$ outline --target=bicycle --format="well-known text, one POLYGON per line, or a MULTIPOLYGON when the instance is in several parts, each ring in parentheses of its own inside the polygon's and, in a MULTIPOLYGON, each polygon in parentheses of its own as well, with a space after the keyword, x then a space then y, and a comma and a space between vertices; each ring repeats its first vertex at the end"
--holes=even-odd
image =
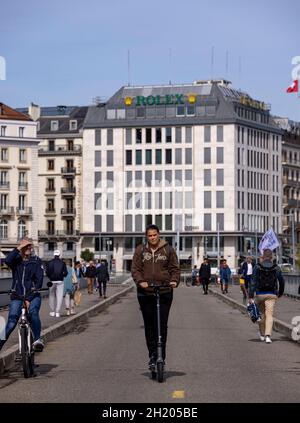
POLYGON ((164 379, 164 362, 162 354, 162 342, 161 329, 160 306, 160 289, 163 288, 170 287, 169 284, 160 285, 156 284, 150 284, 149 287, 153 288, 156 297, 157 313, 157 332, 158 336, 157 347, 157 358, 156 363, 150 366, 151 376, 152 379, 157 379, 158 383, 162 383, 164 379))

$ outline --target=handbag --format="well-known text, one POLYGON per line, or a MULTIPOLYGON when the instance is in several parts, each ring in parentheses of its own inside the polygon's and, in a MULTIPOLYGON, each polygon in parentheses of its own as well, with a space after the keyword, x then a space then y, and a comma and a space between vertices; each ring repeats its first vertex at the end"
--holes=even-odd
POLYGON ((81 300, 82 293, 78 290, 76 290, 74 294, 74 302, 77 307, 80 304, 81 300))

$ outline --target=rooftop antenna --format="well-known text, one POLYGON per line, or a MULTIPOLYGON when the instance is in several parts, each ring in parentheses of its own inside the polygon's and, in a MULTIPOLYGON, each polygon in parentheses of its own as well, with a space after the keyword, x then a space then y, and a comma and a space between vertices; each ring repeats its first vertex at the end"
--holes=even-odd
POLYGON ((130 83, 130 50, 128 50, 127 58, 128 70, 128 86, 132 85, 130 83))
POLYGON ((172 83, 171 81, 172 77, 171 79, 172 61, 172 48, 169 48, 169 77, 170 77, 169 81, 169 85, 173 84, 172 83))
POLYGON ((213 79, 214 73, 214 46, 212 46, 211 57, 211 79, 213 79))

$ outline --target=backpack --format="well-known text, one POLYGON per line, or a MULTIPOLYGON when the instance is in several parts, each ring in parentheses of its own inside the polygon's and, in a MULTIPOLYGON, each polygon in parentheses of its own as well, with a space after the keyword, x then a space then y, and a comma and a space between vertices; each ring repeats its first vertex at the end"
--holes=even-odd
POLYGON ((260 264, 258 264, 258 268, 259 270, 258 274, 257 291, 264 292, 273 292, 277 291, 277 265, 273 265, 272 267, 265 267, 260 264))

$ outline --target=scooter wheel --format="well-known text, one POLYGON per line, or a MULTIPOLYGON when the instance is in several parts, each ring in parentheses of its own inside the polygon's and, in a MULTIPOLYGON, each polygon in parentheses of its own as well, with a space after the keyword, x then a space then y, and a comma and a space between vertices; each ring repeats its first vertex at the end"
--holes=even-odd
POLYGON ((159 362, 158 364, 157 362, 157 379, 159 383, 162 383, 163 381, 164 376, 163 374, 164 368, 163 363, 159 362))

